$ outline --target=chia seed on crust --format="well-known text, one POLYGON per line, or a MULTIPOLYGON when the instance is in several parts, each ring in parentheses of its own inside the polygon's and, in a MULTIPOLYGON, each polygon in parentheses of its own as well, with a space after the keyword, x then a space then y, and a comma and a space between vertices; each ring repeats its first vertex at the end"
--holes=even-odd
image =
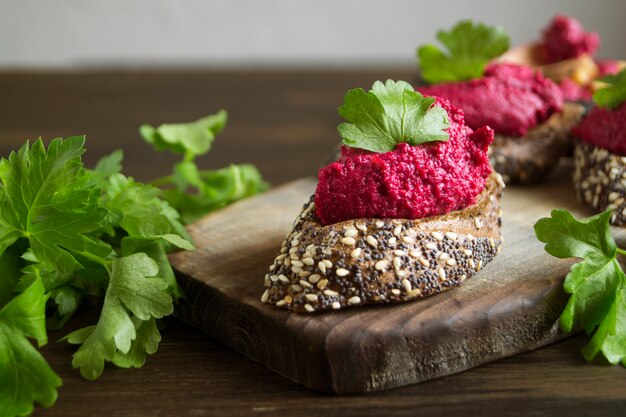
POLYGON ((487 180, 486 186, 473 206, 443 215, 420 219, 355 219, 323 226, 315 216, 313 196, 295 221, 265 279, 266 290, 261 297, 262 301, 297 312, 313 312, 376 303, 394 303, 422 298, 454 288, 472 276, 490 262, 500 250, 502 239, 500 232, 501 220, 500 199, 504 183, 499 174, 493 173, 487 180))
POLYGON ((574 160, 574 170, 573 181, 578 200, 586 204, 595 210, 601 212, 610 209, 612 213, 610 220, 611 224, 619 226, 626 224, 626 157, 615 154, 607 150, 578 140, 575 145, 574 160))

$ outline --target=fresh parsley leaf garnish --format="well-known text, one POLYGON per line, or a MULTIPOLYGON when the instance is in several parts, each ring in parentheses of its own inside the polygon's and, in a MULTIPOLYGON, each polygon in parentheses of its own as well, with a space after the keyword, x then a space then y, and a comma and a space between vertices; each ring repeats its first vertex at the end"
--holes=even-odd
POLYGON ((175 209, 179 212, 183 222, 192 223, 208 213, 243 198, 265 191, 270 186, 263 180, 259 171, 252 165, 246 164, 238 165, 232 164, 228 167, 215 170, 200 170, 194 161, 196 157, 206 154, 216 135, 224 129, 227 121, 227 113, 223 110, 191 123, 165 124, 155 128, 144 124, 140 129, 141 136, 157 150, 166 150, 184 154, 183 160, 175 164, 172 175, 153 181, 153 185, 160 187, 163 191, 162 197, 175 209))
POLYGON ((572 294, 560 318, 561 328, 568 333, 579 325, 589 334, 595 332, 590 342, 583 350, 584 358, 591 362, 600 352, 612 364, 622 363, 626 367, 626 277, 616 257, 618 253, 626 253, 617 247, 610 233, 609 220, 612 212, 607 211, 586 219, 578 220, 565 210, 552 210, 551 217, 540 219, 535 225, 535 232, 538 239, 546 244, 545 251, 558 258, 580 257, 581 261, 573 265, 565 279, 564 286, 565 293, 572 294))
POLYGON ((601 83, 602 87, 594 92, 593 96, 593 100, 597 106, 609 109, 616 109, 622 103, 626 101, 626 69, 625 69, 615 75, 609 75, 597 80, 601 83))
POLYGON ((467 20, 459 22, 448 32, 441 30, 437 32, 437 39, 445 46, 446 50, 441 50, 437 45, 429 44, 419 47, 417 52, 422 79, 432 84, 436 83, 462 81, 481 77, 488 62, 508 50, 510 42, 509 37, 501 26, 489 26, 467 20))
POLYGON ((47 338, 45 324, 45 307, 47 296, 41 279, 36 279, 32 284, 0 309, 0 414, 4 416, 27 415, 33 412, 34 401, 46 407, 52 405, 56 400, 58 394, 57 389, 61 384, 61 380, 54 372, 45 360, 28 339, 35 339, 40 347, 47 343, 47 338))
POLYGON ((344 101, 338 110, 340 115, 348 121, 338 125, 338 131, 346 145, 375 152, 388 152, 394 150, 398 143, 407 143, 414 145, 434 141, 447 141, 450 135, 444 130, 450 127, 446 111, 435 103, 435 99, 423 96, 408 83, 404 81, 387 80, 384 84, 378 80, 374 83, 371 90, 367 92, 360 88, 349 90, 344 97, 344 101))

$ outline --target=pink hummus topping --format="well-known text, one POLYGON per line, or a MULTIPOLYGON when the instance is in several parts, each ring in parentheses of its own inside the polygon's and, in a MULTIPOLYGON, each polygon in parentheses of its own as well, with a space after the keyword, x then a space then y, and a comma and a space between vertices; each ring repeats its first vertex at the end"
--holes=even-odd
POLYGON ((573 132, 575 136, 588 143, 607 150, 615 154, 626 156, 626 102, 620 105, 617 109, 611 110, 595 107, 579 125, 574 128, 573 132))
POLYGON ((544 28, 542 42, 548 63, 552 63, 579 57, 580 55, 587 54, 593 55, 599 46, 600 42, 599 35, 595 32, 586 32, 580 22, 572 18, 562 15, 556 15, 545 30, 544 28))
POLYGON ((562 93, 564 100, 570 101, 587 100, 591 100, 592 96, 592 92, 588 86, 582 86, 578 84, 569 78, 565 78, 559 83, 559 87, 562 93))
POLYGON ((487 151, 489 145, 493 140, 494 131, 488 127, 483 127, 474 132, 465 122, 463 112, 446 100, 436 98, 436 103, 447 111, 450 123, 448 141, 430 142, 415 146, 404 143, 398 144, 395 150, 382 154, 343 146, 340 159, 321 169, 315 196, 316 215, 324 225, 357 218, 400 218, 415 219, 443 214, 464 208, 475 203, 477 197, 484 188, 486 179, 491 172, 487 151))
POLYGON ((528 130, 545 121, 555 112, 561 111, 563 103, 562 93, 557 85, 552 81, 546 78, 539 72, 528 67, 510 64, 497 63, 488 66, 482 78, 463 82, 441 84, 417 88, 424 94, 443 97, 447 99, 453 104, 463 110, 468 125, 474 129, 487 125, 494 129, 496 133, 513 136, 524 136, 528 130))

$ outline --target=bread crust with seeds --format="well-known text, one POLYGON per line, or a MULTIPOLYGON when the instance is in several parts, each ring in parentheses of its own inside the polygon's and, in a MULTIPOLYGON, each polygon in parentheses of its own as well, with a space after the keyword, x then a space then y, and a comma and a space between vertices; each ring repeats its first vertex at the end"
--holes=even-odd
POLYGON ((443 215, 414 220, 400 219, 353 219, 325 226, 316 219, 313 198, 303 207, 265 279, 265 289, 261 301, 297 312, 311 312, 378 303, 393 303, 422 298, 454 288, 483 268, 500 250, 502 239, 500 231, 501 221, 500 199, 504 183, 500 175, 493 172, 487 180, 486 186, 474 205, 443 215))
POLYGON ((574 170, 573 181, 578 200, 599 212, 609 209, 612 213, 610 224, 621 226, 626 225, 626 157, 615 154, 605 149, 578 140, 575 145, 574 160, 574 170))
POLYGON ((558 163, 560 158, 567 155, 571 148, 571 130, 581 119, 585 111, 585 107, 579 103, 566 102, 561 113, 554 113, 549 119, 532 129, 524 137, 515 137, 495 134, 494 141, 490 147, 490 161, 492 166, 503 178, 506 183, 535 183, 543 180, 558 163))

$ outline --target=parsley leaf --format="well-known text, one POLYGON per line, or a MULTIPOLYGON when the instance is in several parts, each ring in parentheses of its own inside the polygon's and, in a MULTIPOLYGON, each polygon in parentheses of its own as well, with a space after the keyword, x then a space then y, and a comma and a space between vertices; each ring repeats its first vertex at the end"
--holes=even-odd
POLYGON ((172 180, 176 187, 163 190, 163 198, 176 208, 185 223, 192 223, 208 213, 223 207, 238 200, 254 195, 267 189, 269 185, 264 182, 260 173, 254 165, 244 164, 232 164, 228 167, 215 170, 199 170, 194 163, 183 161, 175 165, 172 180))
MULTIPOLYGON (((195 158, 208 152, 216 134, 224 129, 227 119, 226 111, 222 110, 214 115, 210 115, 195 122, 178 124, 164 124, 155 129, 147 124, 140 127, 140 135, 157 150, 167 150, 185 155, 182 161, 175 165, 172 175, 153 181, 153 185, 160 187, 163 191, 162 197, 178 212, 185 223, 192 223, 211 211, 221 208, 235 201, 264 191, 269 187, 255 167, 247 164, 239 165, 233 164, 226 168, 215 170, 200 170, 194 161, 195 158)), ((178 234, 182 233, 181 229, 176 229, 178 234)), ((155 233, 162 234, 167 232, 155 233)))
POLYGON ((136 338, 133 342, 128 352, 124 353, 119 350, 115 352, 112 362, 117 366, 125 368, 136 367, 140 367, 144 365, 146 360, 147 354, 152 354, 156 352, 161 338, 158 328, 154 319, 143 321, 134 317, 131 319, 135 326, 136 338))
POLYGON ((83 299, 83 294, 81 290, 71 285, 64 285, 50 291, 50 299, 53 300, 56 306, 56 310, 47 318, 47 327, 50 329, 60 329, 72 316, 75 313, 83 299))
POLYGON ((371 90, 367 92, 360 88, 349 90, 344 97, 344 102, 338 109, 340 115, 348 121, 340 124, 337 130, 346 145, 375 152, 388 152, 394 150, 398 143, 407 143, 414 145, 432 141, 447 141, 450 135, 444 130, 450 127, 446 111, 435 103, 435 99, 423 96, 413 89, 411 85, 404 81, 387 80, 384 84, 378 80, 374 83, 371 90))
POLYGON ((167 247, 173 247, 177 249, 194 250, 195 248, 190 242, 177 235, 169 234, 168 235, 154 236, 149 237, 145 236, 129 237, 122 239, 121 244, 121 250, 122 256, 129 256, 136 253, 145 253, 152 259, 157 262, 159 269, 159 276, 165 281, 168 286, 168 292, 176 300, 183 296, 183 292, 177 283, 175 276, 168 259, 165 249, 167 247))
POLYGON ((626 69, 625 69, 615 75, 609 75, 599 79, 598 82, 603 83, 602 87, 594 92, 593 96, 593 100, 597 106, 609 109, 616 109, 622 103, 626 101, 626 69))
POLYGON ((577 220, 566 210, 552 210, 551 217, 540 219, 535 225, 535 232, 538 239, 546 244, 545 251, 558 258, 580 257, 581 261, 573 265, 565 279, 564 290, 571 296, 560 318, 561 329, 568 332, 578 326, 582 326, 588 334, 595 333, 591 341, 583 350, 586 360, 592 360, 600 351, 613 365, 626 359, 626 310, 624 302, 626 287, 626 276, 616 258, 618 250, 610 233, 609 220, 612 212, 606 211, 587 219, 577 220))
POLYGON ((93 185, 97 185, 104 189, 106 188, 108 179, 114 174, 121 173, 123 157, 124 155, 122 150, 119 149, 101 158, 93 169, 89 171, 89 183, 93 185))
POLYGON ((36 141, 31 148, 26 144, 16 153, 12 152, 8 159, 0 161, 0 238, 0 255, 20 238, 29 239, 31 249, 38 261, 48 265, 54 265, 61 276, 82 268, 71 251, 83 251, 85 247, 85 235, 100 228, 107 212, 98 205, 101 190, 86 186, 88 177, 82 167, 81 156, 84 151, 84 137, 72 137, 64 140, 56 139, 51 142, 47 152, 41 140, 36 141))
POLYGON ((435 45, 429 44, 419 47, 417 52, 422 78, 429 83, 435 83, 461 81, 481 77, 488 62, 508 50, 510 41, 503 28, 499 26, 489 26, 467 20, 459 22, 449 31, 437 31, 437 39, 447 48, 445 52, 435 45))
POLYGON ((591 361, 600 351, 611 364, 621 363, 626 368, 626 280, 622 272, 622 281, 616 291, 607 313, 590 342, 582 351, 586 360, 591 361))
POLYGON ((167 203, 159 199, 161 192, 157 187, 135 182, 132 178, 116 173, 109 177, 105 193, 102 199, 102 205, 111 211, 118 214, 119 222, 118 226, 125 230, 131 236, 146 236, 159 235, 177 232, 186 234, 182 225, 179 221, 179 214, 168 207, 167 203))
POLYGON ((73 366, 80 369, 81 374, 88 379, 95 379, 102 373, 105 361, 112 361, 117 351, 125 354, 130 351, 132 342, 137 336, 135 325, 131 319, 131 314, 138 319, 144 321, 169 315, 173 312, 173 299, 167 292, 168 284, 158 276, 159 265, 145 253, 137 253, 132 255, 115 259, 112 263, 109 286, 106 292, 101 315, 97 325, 84 328, 71 333, 63 339, 73 344, 81 344, 72 361, 73 366))
POLYGON ((61 380, 50 367, 45 360, 27 338, 34 338, 40 347, 47 343, 45 324, 45 306, 46 300, 45 289, 41 280, 37 279, 25 290, 14 298, 0 310, 0 408, 2 415, 10 416, 17 415, 27 415, 33 412, 33 401, 45 406, 51 406, 56 400, 58 394, 57 389, 61 384, 61 380))
POLYGON ((217 134, 222 131, 226 124, 228 118, 226 110, 220 110, 218 113, 204 117, 196 121, 188 123, 162 124, 156 128, 150 125, 145 124, 140 127, 140 134, 146 141, 154 146, 159 151, 166 150, 187 155, 185 160, 191 160, 195 156, 204 154, 209 151, 212 144, 217 134))
POLYGON ((15 288, 21 276, 20 270, 22 266, 22 262, 20 258, 21 253, 17 246, 14 245, 0 255, 0 270, 2 275, 0 279, 0 308, 3 306, 14 297, 15 288))

